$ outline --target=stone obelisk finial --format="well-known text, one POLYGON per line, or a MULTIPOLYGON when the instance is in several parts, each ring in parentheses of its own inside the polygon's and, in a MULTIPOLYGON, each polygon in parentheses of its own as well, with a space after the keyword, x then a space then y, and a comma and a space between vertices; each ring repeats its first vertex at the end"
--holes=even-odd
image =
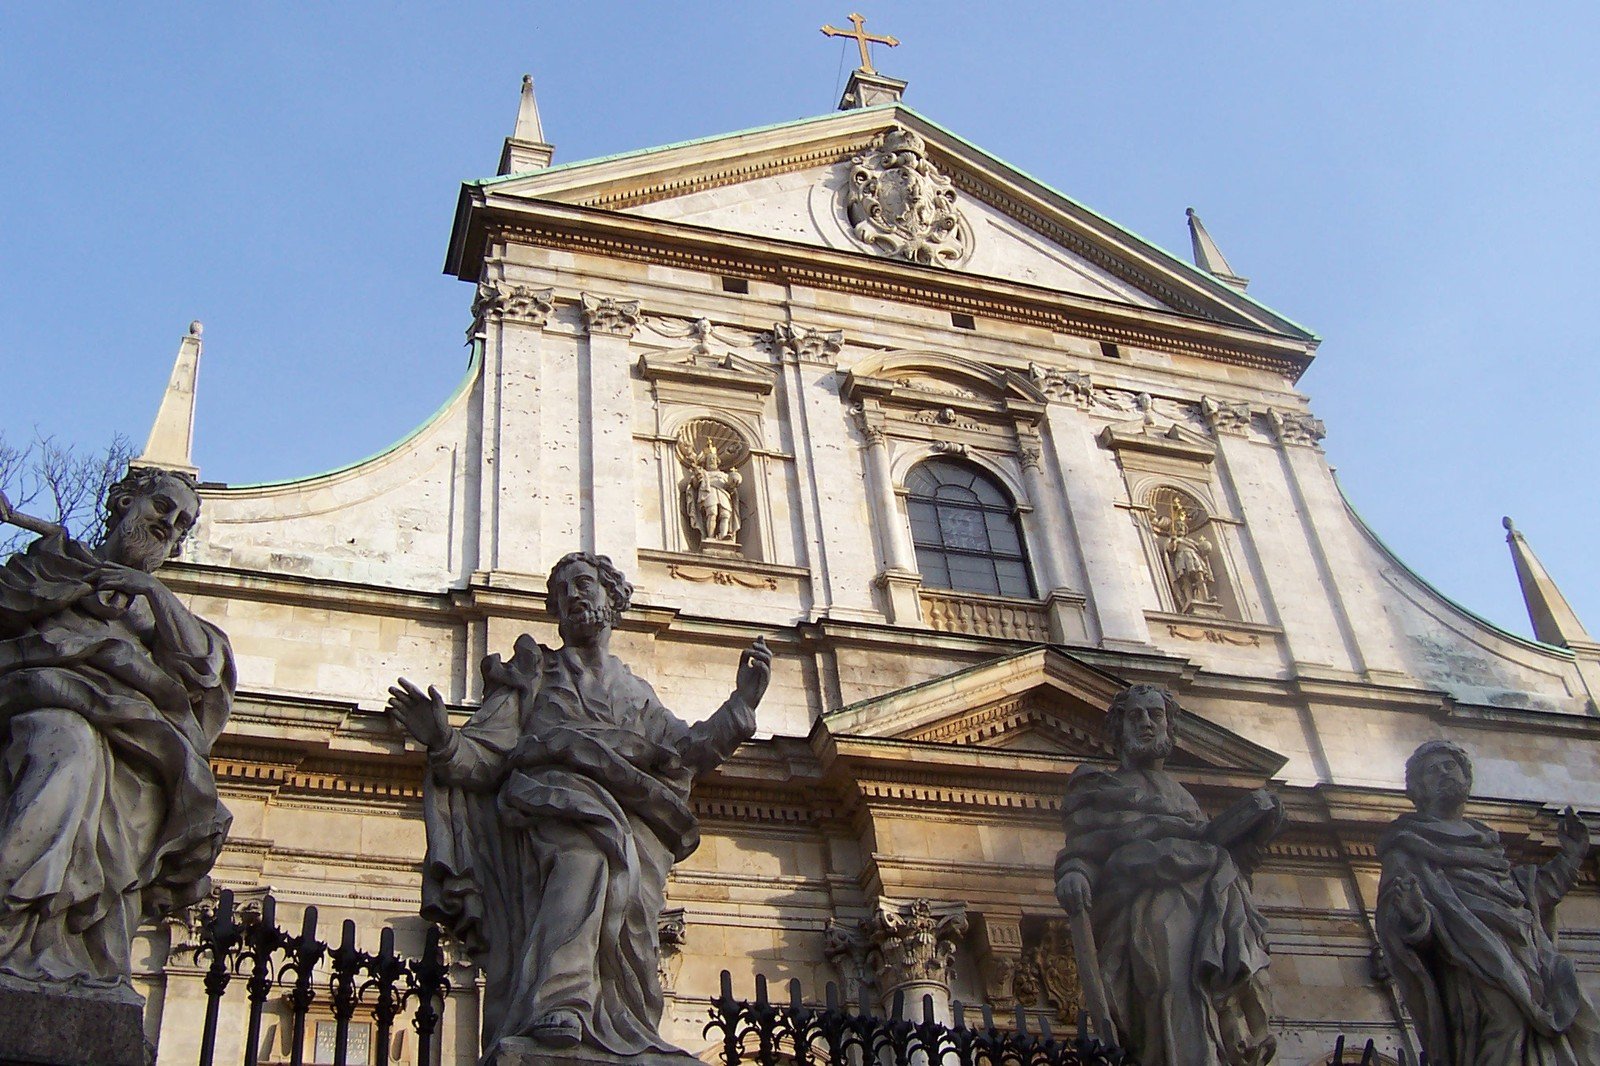
POLYGON ((1194 208, 1190 207, 1186 210, 1195 264, 1224 283, 1242 292, 1248 287, 1249 279, 1235 273, 1208 232, 1194 208))
POLYGON ((553 158, 554 147, 545 141, 531 74, 523 76, 517 120, 512 135, 505 140, 498 170, 500 175, 535 171, 549 166, 553 158))
POLYGON ((1536 638, 1546 643, 1570 648, 1576 645, 1591 645, 1595 643, 1554 581, 1510 518, 1502 519, 1517 576, 1536 638))
POLYGON ((198 469, 192 462, 192 452, 198 367, 202 349, 202 325, 198 320, 192 322, 180 344, 173 371, 145 446, 140 455, 131 462, 131 466, 156 467, 186 474, 198 479, 198 469))

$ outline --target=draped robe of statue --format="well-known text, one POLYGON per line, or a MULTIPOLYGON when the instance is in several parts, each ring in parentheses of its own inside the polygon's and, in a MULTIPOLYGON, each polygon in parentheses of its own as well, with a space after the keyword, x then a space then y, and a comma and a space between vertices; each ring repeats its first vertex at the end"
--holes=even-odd
POLYGON ((1091 884, 1091 920, 1113 1023, 1137 1061, 1165 1066, 1231 1066, 1267 1062, 1273 1044, 1267 1029, 1269 1008, 1265 922, 1253 904, 1244 873, 1229 850, 1210 841, 1216 831, 1185 788, 1161 769, 1111 772, 1083 765, 1070 778, 1064 798, 1065 846, 1056 863, 1057 880, 1070 868, 1083 872, 1091 884))
POLYGON ((657 931, 669 866, 696 850, 700 833, 688 800, 693 777, 721 762, 755 731, 754 712, 733 698, 705 721, 689 727, 662 705, 651 688, 608 653, 603 671, 588 672, 572 649, 551 650, 523 636, 508 663, 493 655, 484 660, 485 695, 480 709, 431 760, 424 800, 428 840, 422 914, 451 928, 486 971, 483 1046, 489 1052, 504 1037, 526 1037, 550 1010, 572 1010, 583 1022, 585 1042, 620 1056, 680 1052, 656 1032, 664 1002, 659 982, 657 931))
POLYGON ((1600 1019, 1581 990, 1573 964, 1557 951, 1550 934, 1554 907, 1576 880, 1580 858, 1565 853, 1542 866, 1511 867, 1497 832, 1473 819, 1444 819, 1413 813, 1401 815, 1379 840, 1378 853, 1382 864, 1377 921, 1380 940, 1430 1059, 1446 1066, 1590 1066, 1600 1062, 1600 1019), (1415 877, 1428 913, 1421 926, 1411 927, 1393 903, 1394 883, 1401 877, 1415 877))
POLYGON ((207 756, 230 714, 236 669, 223 632, 197 618, 200 641, 192 647, 171 643, 159 634, 143 598, 120 610, 90 584, 102 558, 76 541, 57 535, 39 539, 0 568, 0 843, 0 980, 37 986, 68 985, 78 992, 138 1001, 129 983, 130 942, 137 926, 195 902, 209 892, 209 875, 232 819, 218 797, 207 756))

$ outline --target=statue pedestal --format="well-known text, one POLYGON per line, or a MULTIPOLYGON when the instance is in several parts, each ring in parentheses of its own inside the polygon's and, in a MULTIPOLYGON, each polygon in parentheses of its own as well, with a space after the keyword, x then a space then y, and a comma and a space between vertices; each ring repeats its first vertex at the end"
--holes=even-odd
POLYGON ((486 1066, 621 1066, 626 1063, 635 1066, 703 1066, 702 1061, 684 1051, 676 1054, 646 1053, 629 1056, 618 1056, 596 1048, 581 1046, 563 1049, 549 1048, 529 1038, 510 1037, 500 1041, 486 1061, 486 1066))
POLYGON ((155 1048, 145 1040, 142 1007, 133 1004, 0 986, 0 1066, 152 1066, 155 1060, 155 1048))

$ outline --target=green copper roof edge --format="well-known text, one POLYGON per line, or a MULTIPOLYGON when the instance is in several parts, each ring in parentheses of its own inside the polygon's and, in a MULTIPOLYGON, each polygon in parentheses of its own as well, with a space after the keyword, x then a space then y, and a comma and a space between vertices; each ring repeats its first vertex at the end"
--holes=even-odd
POLYGON ((1321 338, 1315 331, 1279 312, 1249 294, 1227 286, 1213 275, 1169 250, 1159 243, 1149 239, 1104 215, 1021 168, 1010 163, 908 106, 901 103, 902 109, 949 137, 997 164, 1023 177, 1109 226, 1134 241, 1155 249, 1185 271, 1207 282, 1227 287, 1231 293, 1306 334, 1309 339, 1320 342, 1321 338))
POLYGON ((1509 631, 1456 601, 1444 593, 1401 559, 1363 518, 1350 499, 1336 476, 1335 481, 1346 509, 1359 528, 1386 557, 1409 577, 1450 608, 1498 636, 1529 649, 1554 654, 1566 659, 1572 659, 1576 656, 1570 649, 1547 643, 1509 631))
POLYGON ((342 474, 376 461, 397 451, 418 437, 441 419, 469 388, 479 373, 483 360, 483 342, 481 338, 474 338, 467 371, 452 393, 438 408, 407 434, 389 445, 358 460, 324 471, 300 477, 241 484, 224 484, 223 491, 234 491, 270 489, 305 483, 342 474))
POLYGON ((732 132, 716 134, 662 145, 629 150, 604 156, 587 158, 539 169, 469 181, 464 184, 473 187, 486 187, 518 179, 557 173, 568 170, 679 149, 717 141, 735 139, 837 119, 840 115, 891 110, 900 105, 889 103, 850 111, 837 111, 822 115, 810 116, 732 132))

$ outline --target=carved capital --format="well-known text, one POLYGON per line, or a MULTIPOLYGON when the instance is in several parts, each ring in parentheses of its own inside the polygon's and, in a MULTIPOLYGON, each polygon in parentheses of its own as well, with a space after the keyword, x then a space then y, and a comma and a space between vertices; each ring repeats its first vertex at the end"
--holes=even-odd
POLYGON ((826 331, 795 326, 787 323, 776 323, 773 328, 773 338, 780 352, 788 358, 801 361, 835 362, 842 348, 843 330, 826 331))
POLYGON ((883 445, 886 440, 886 419, 882 408, 875 402, 863 402, 850 406, 850 412, 860 427, 869 445, 883 445))
POLYGON ((1050 399, 1054 401, 1073 404, 1080 407, 1089 407, 1093 401, 1093 382, 1089 372, 1043 367, 1036 363, 1029 363, 1029 375, 1034 385, 1050 399))
POLYGON ((1017 1003, 1014 982, 1023 947, 1021 924, 1016 918, 985 914, 979 916, 974 929, 975 953, 982 982, 985 1002, 997 1009, 1010 1010, 1017 1003))
POLYGON ((867 962, 886 992, 911 983, 948 984, 952 976, 956 943, 968 930, 965 903, 933 903, 925 899, 903 902, 879 899, 876 912, 861 924, 870 947, 867 962))
POLYGON ((670 993, 674 992, 678 972, 681 967, 681 949, 686 942, 687 926, 683 908, 670 908, 662 911, 658 917, 658 974, 663 992, 670 993))
POLYGON ((552 288, 540 288, 499 280, 487 280, 479 283, 472 305, 473 324, 472 331, 477 332, 489 321, 509 319, 528 323, 540 329, 546 325, 554 307, 554 293, 552 288))
POLYGON ((870 992, 876 989, 876 981, 868 969, 867 960, 869 945, 859 927, 861 923, 845 923, 830 917, 824 926, 824 955, 834 967, 839 979, 846 1003, 857 1003, 861 1001, 864 989, 870 992))
POLYGON ((1019 425, 1017 429, 1019 446, 1018 458, 1025 471, 1030 470, 1040 474, 1043 470, 1043 446, 1042 437, 1034 427, 1019 425))
POLYGON ((1326 428, 1323 422, 1308 413, 1270 409, 1268 413, 1268 419, 1279 442, 1286 445, 1315 446, 1326 436, 1326 428))
POLYGON ((581 296, 582 317, 586 328, 592 334, 615 335, 632 338, 640 323, 640 306, 638 300, 623 300, 606 297, 597 297, 584 292, 581 296))
POLYGON ((1253 413, 1249 403, 1220 401, 1207 396, 1200 400, 1200 409, 1207 426, 1216 434, 1228 433, 1235 434, 1244 434, 1250 429, 1253 413))

